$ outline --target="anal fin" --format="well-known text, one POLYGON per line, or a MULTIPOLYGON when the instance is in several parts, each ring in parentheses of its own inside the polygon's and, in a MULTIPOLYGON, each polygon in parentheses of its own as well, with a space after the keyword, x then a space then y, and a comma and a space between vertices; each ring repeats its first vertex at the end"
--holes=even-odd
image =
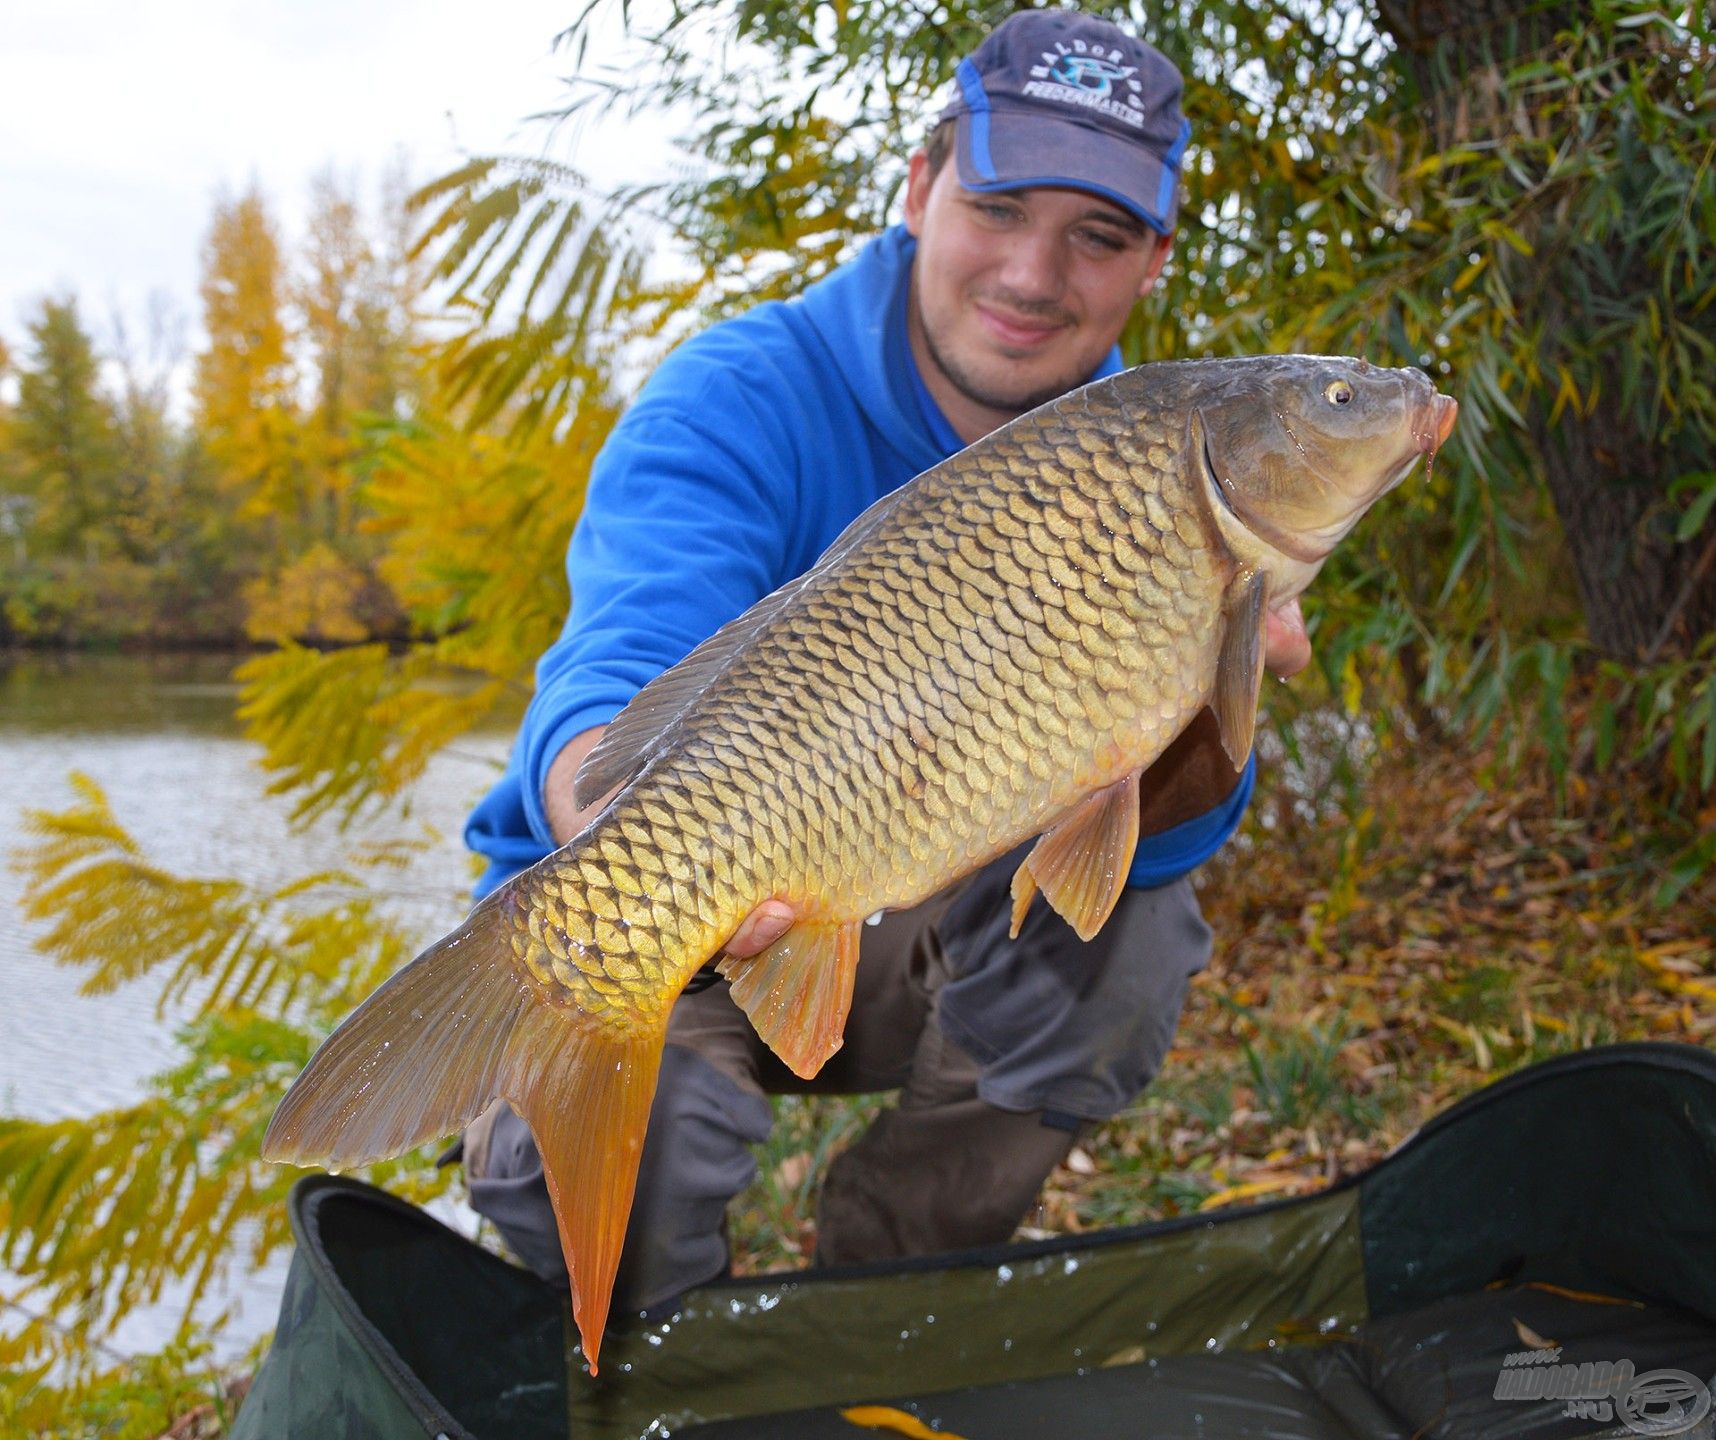
POLYGON ((852 996, 862 922, 839 924, 797 924, 773 945, 749 958, 723 957, 716 969, 732 983, 731 997, 743 1009, 766 1044, 800 1078, 810 1080, 840 1047, 852 996))
POLYGON ((1103 926, 1125 887, 1139 833, 1139 772, 1134 772, 1090 795, 1041 837, 1013 878, 1012 892, 1014 903, 1010 934, 1016 938, 1033 894, 1039 886, 1050 904, 1085 942, 1093 938, 1103 926))
POLYGON ((1266 583, 1262 574, 1250 572, 1237 581, 1226 606, 1226 628, 1218 660, 1215 687, 1211 702, 1224 747, 1236 771, 1243 770, 1251 752, 1264 664, 1266 617, 1265 613, 1266 583))

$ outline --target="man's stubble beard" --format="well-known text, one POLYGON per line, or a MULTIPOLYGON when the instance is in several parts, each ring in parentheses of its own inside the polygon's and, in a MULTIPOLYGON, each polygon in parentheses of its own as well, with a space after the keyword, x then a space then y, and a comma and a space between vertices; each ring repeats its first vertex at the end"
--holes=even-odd
POLYGON ((987 385, 957 361, 943 352, 920 313, 920 329, 930 358, 956 390, 966 398, 989 409, 1021 415, 1059 398, 1089 379, 1090 371, 1082 370, 1026 390, 1013 391, 987 385))

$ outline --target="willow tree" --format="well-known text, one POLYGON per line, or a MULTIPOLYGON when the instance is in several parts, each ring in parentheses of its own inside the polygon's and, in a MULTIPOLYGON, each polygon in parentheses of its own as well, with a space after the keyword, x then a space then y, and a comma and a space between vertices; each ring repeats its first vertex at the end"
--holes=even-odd
POLYGON ((1716 528, 1708 520, 1716 485, 1716 311, 1716 175, 1716 106, 1712 100, 1711 12, 1690 10, 1677 21, 1643 7, 1496 0, 1458 6, 1415 0, 1381 0, 1382 20, 1398 43, 1403 90, 1440 154, 1449 158, 1434 199, 1445 212, 1457 200, 1478 213, 1448 224, 1441 263, 1458 263, 1461 240, 1490 228, 1501 241, 1465 264, 1453 283, 1484 267, 1476 288, 1504 324, 1490 337, 1516 397, 1503 438, 1511 461, 1541 470, 1561 523, 1591 642, 1603 653, 1629 661, 1690 652, 1716 628, 1716 528), (1695 498, 1684 511, 1671 501, 1682 493, 1695 498))

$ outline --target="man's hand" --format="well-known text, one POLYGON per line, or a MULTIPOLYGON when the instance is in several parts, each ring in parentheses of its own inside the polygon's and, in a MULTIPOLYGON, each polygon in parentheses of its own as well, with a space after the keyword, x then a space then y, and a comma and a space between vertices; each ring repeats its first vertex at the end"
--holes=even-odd
POLYGON ((724 947, 726 953, 737 958, 747 958, 758 953, 782 937, 794 922, 796 915, 790 905, 778 900, 766 900, 750 913, 724 947))
MULTIPOLYGON (((1214 808, 1230 792, 1236 780, 1209 713, 1205 711, 1143 778, 1141 833, 1154 833, 1214 808)), ((564 844, 606 804, 609 796, 582 810, 570 805, 571 785, 579 765, 603 732, 600 726, 573 739, 555 760, 549 774, 547 805, 556 840, 564 844)), ((1304 670, 1311 657, 1311 647, 1298 599, 1268 614, 1265 650, 1265 668, 1284 680, 1304 670)), ((737 959, 753 956, 779 940, 795 922, 795 911, 783 901, 768 899, 751 911, 723 949, 737 959)))
POLYGON ((577 772, 606 729, 605 724, 580 733, 567 743, 551 763, 544 790, 544 807, 556 845, 563 845, 580 832, 612 798, 612 794, 601 797, 593 804, 580 808, 574 804, 572 797, 577 772))
POLYGON ((1312 652, 1299 600, 1295 598, 1279 609, 1270 611, 1267 617, 1265 644, 1265 668, 1282 679, 1289 679, 1308 666, 1312 652))

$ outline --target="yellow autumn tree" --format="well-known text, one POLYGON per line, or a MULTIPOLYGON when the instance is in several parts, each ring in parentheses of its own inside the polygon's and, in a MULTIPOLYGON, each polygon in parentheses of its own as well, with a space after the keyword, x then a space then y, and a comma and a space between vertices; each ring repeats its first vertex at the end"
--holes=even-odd
POLYGON ((313 396, 304 434, 304 459, 314 487, 319 539, 338 545, 356 534, 356 464, 363 445, 361 427, 365 421, 394 418, 419 388, 412 357, 412 297, 409 265, 386 241, 397 229, 397 197, 384 196, 381 245, 371 236, 354 187, 329 169, 314 179, 299 277, 292 292, 300 322, 300 353, 314 377, 313 396))
POLYGON ((242 494, 248 512, 266 520, 277 550, 284 548, 311 525, 299 448, 300 419, 285 309, 287 286, 285 263, 277 226, 260 191, 254 185, 240 197, 218 200, 204 247, 201 293, 208 344, 196 359, 193 387, 196 424, 224 486, 242 494))
POLYGON ((289 289, 305 410, 297 434, 300 522, 294 553, 248 585, 246 630, 252 638, 277 643, 308 640, 321 644, 350 644, 398 627, 397 607, 374 573, 377 545, 365 530, 361 480, 374 444, 371 433, 421 406, 412 332, 413 287, 410 268, 397 242, 398 185, 385 192, 379 244, 368 225, 354 185, 329 168, 312 182, 307 229, 289 289))
POLYGON ((213 466, 261 537, 262 568, 243 585, 246 631, 252 639, 273 643, 348 644, 399 628, 398 610, 375 573, 376 543, 366 532, 360 481, 374 443, 369 432, 422 409, 412 328, 415 283, 403 240, 401 181, 388 180, 378 223, 372 225, 352 183, 330 169, 313 181, 303 243, 289 249, 258 190, 217 203, 204 252, 203 297, 208 344, 196 361, 196 423, 213 466))

